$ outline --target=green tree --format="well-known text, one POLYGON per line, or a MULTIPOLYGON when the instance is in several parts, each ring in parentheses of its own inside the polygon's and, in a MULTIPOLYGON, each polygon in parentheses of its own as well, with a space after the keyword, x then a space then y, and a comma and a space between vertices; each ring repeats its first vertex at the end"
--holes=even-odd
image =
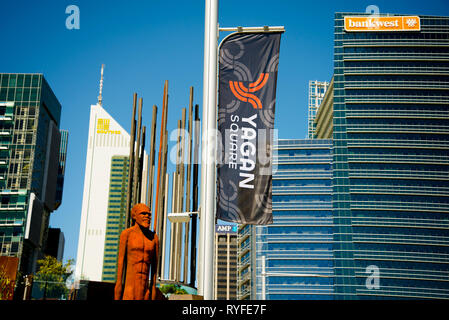
POLYGON ((38 271, 35 275, 34 282, 38 282, 40 287, 44 292, 44 298, 45 300, 48 296, 57 297, 68 294, 68 289, 66 283, 67 278, 73 273, 72 269, 73 259, 68 260, 65 265, 59 261, 55 258, 51 256, 45 256, 45 258, 37 261, 39 267, 38 271))
POLYGON ((163 285, 160 287, 160 291, 166 296, 172 294, 187 294, 187 291, 180 286, 181 285, 173 284, 165 284, 167 285, 163 285))

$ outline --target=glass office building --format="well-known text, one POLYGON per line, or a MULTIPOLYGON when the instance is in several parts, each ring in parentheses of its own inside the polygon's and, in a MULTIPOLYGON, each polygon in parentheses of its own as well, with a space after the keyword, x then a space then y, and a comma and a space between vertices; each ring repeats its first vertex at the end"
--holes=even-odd
POLYGON ((238 243, 239 250, 238 261, 238 299, 297 300, 316 299, 320 300, 333 299, 333 282, 332 193, 332 179, 331 152, 332 142, 328 140, 316 139, 312 140, 277 140, 274 162, 277 169, 273 176, 273 224, 264 226, 244 225, 239 226, 238 243))
POLYGON ((111 169, 109 186, 109 195, 106 228, 104 251, 103 266, 102 281, 112 282, 116 281, 119 241, 121 232, 125 229, 127 192, 128 184, 129 156, 113 156, 111 160, 111 169))
POLYGON ((24 274, 30 274, 36 270, 36 260, 42 258, 45 251, 50 213, 55 210, 61 201, 56 194, 58 189, 62 192, 62 181, 58 181, 58 168, 61 163, 59 156, 61 141, 61 135, 59 128, 62 107, 42 74, 0 74, 0 231, 0 255, 19 257, 19 270, 24 274))
POLYGON ((326 92, 329 86, 329 82, 313 80, 314 81, 309 81, 308 107, 308 138, 311 139, 314 137, 314 122, 318 109, 322 102, 326 92))
MULTIPOLYGON (((333 198, 335 261, 335 294, 337 299, 449 299, 449 68, 449 18, 432 16, 409 17, 401 18, 414 31, 383 31, 367 30, 354 32, 345 28, 344 17, 365 16, 357 13, 336 13, 335 18, 335 33, 333 91, 332 121, 327 124, 333 130, 320 130, 329 133, 333 139, 333 198), (374 277, 379 281, 372 286, 374 277)), ((391 21, 400 16, 389 14, 391 21)))

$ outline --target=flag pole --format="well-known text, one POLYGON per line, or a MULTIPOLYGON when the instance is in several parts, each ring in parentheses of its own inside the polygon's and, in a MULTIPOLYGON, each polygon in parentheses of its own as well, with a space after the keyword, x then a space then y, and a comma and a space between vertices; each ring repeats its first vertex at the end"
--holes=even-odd
POLYGON ((210 300, 214 299, 213 295, 214 279, 214 267, 215 211, 216 171, 215 165, 216 137, 216 113, 217 91, 218 25, 218 0, 205 0, 205 33, 204 56, 203 95, 203 122, 202 126, 203 134, 201 176, 200 219, 201 234, 200 239, 202 240, 200 252, 201 266, 201 281, 199 281, 199 292, 205 300, 210 300))

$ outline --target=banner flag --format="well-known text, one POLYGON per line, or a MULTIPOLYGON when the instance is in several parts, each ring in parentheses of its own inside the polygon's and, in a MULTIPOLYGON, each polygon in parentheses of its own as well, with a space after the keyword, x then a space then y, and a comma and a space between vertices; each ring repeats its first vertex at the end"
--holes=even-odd
POLYGON ((276 89, 281 32, 236 33, 224 40, 219 51, 219 91, 217 157, 217 219, 238 223, 263 225, 272 223, 272 151, 274 124, 276 89))

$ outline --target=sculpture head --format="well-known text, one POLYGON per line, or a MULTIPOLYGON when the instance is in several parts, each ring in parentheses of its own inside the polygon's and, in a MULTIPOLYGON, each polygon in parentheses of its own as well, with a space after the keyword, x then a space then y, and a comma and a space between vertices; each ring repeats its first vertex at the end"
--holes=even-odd
POLYGON ((131 211, 131 215, 132 219, 134 219, 137 224, 144 228, 148 228, 150 227, 151 219, 151 212, 149 208, 149 207, 142 203, 137 204, 132 207, 131 211))

